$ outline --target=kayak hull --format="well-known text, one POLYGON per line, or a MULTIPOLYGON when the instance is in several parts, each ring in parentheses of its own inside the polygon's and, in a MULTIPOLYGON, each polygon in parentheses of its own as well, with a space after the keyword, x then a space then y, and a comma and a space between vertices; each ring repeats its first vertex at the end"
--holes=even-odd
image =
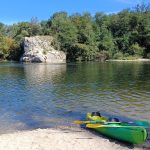
MULTIPOLYGON (((128 142, 134 144, 141 144, 145 142, 147 138, 148 134, 145 128, 139 126, 135 127, 130 127, 132 126, 126 123, 122 123, 118 125, 118 123, 112 123, 114 124, 110 124, 111 127, 100 127, 93 129, 99 133, 112 138, 122 141, 128 142), (116 126, 120 126, 119 127, 115 127, 116 126), (113 127, 111 126, 115 126, 113 127), (121 127, 122 126, 124 127, 121 127)), ((90 113, 87 114, 87 118, 88 120, 103 121, 107 121, 107 118, 101 118, 97 116, 92 117, 90 113)), ((109 126, 109 124, 107 125, 109 126)))

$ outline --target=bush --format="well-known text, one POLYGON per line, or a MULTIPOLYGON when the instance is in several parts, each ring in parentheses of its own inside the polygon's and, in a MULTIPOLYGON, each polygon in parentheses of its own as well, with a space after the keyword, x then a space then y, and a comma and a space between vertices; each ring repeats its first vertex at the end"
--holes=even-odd
POLYGON ((110 55, 108 51, 102 51, 98 53, 96 57, 96 60, 103 61, 108 60, 110 57, 110 55))
POLYGON ((147 59, 148 57, 150 60, 150 53, 148 53, 147 55, 147 59))
POLYGON ((133 55, 142 56, 144 55, 144 48, 139 46, 139 44, 137 43, 133 44, 130 46, 129 54, 133 55))
POLYGON ((125 57, 129 57, 131 55, 129 53, 125 53, 124 56, 125 57))
POLYGON ((123 59, 124 57, 123 53, 122 52, 118 52, 114 54, 113 59, 123 59))

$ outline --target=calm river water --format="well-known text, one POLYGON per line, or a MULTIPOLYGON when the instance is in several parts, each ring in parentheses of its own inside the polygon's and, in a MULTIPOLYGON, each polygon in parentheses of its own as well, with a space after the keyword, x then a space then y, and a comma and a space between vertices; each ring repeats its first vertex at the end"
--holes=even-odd
POLYGON ((100 63, 85 63, 63 64, 28 64, 6 63, 0 63, 0 133, 26 129, 51 127, 57 125, 62 125, 71 123, 73 120, 78 118, 87 112, 96 111, 100 111, 104 114, 120 116, 134 119, 138 119, 150 121, 150 63, 139 62, 110 62, 100 63))

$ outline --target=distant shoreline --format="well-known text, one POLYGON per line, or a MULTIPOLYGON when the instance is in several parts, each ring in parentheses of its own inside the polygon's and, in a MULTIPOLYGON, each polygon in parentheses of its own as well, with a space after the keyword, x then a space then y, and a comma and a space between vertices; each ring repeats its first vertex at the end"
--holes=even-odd
POLYGON ((116 62, 133 62, 131 61, 136 62, 150 62, 150 59, 138 59, 128 60, 114 59, 109 59, 111 60, 107 60, 105 61, 111 62, 115 61, 116 62))
MULTIPOLYGON (((144 59, 140 58, 140 59, 129 59, 129 60, 128 59, 108 59, 108 60, 106 60, 106 62, 150 62, 150 59, 145 59, 143 58, 144 59)), ((17 62, 18 61, 0 60, 0 63, 3 63, 3 62, 17 62)), ((90 63, 91 61, 89 61, 90 63)), ((93 61, 94 63, 95 61, 93 61)), ((100 63, 101 61, 99 61, 100 63)), ((18 62, 19 62, 19 61, 18 62)), ((77 61, 78 62, 78 61, 77 61)), ((98 62, 98 61, 97 61, 98 62)), ((30 62, 29 63, 30 63, 30 62)), ((32 63, 32 62, 31 63, 32 63)))

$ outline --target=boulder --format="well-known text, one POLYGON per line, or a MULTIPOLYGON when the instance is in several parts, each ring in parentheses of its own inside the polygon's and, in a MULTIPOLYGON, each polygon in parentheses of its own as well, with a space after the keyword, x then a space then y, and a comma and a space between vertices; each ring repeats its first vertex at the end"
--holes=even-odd
POLYGON ((65 63, 66 61, 66 55, 63 51, 55 50, 52 44, 53 40, 53 37, 49 36, 36 36, 32 37, 25 37, 24 42, 24 52, 23 56, 20 59, 21 62, 39 62, 56 63, 65 63))

